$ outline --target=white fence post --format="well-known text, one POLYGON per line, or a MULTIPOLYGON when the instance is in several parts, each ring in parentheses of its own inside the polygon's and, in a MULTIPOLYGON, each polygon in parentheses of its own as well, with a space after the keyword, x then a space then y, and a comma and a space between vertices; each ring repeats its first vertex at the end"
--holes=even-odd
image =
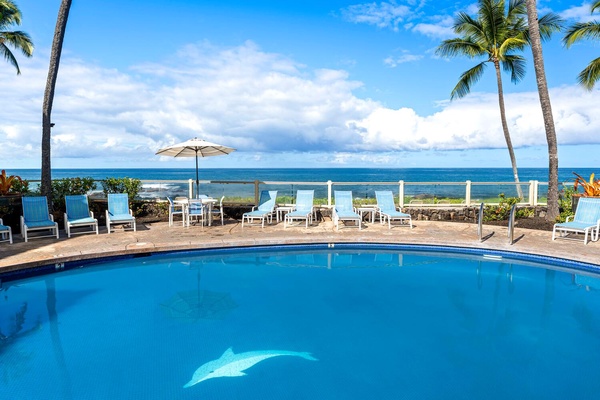
POLYGON ((188 181, 188 198, 193 198, 193 181, 194 180, 190 179, 188 181))
POLYGON ((531 180, 530 183, 530 203, 533 207, 538 205, 539 187, 539 181, 535 180, 531 180))
POLYGON ((330 208, 332 204, 332 181, 330 180, 327 181, 328 189, 328 196, 327 203, 330 208))
POLYGON ((472 182, 469 180, 466 181, 466 185, 465 200, 466 206, 470 206, 471 202, 471 186, 472 182))
POLYGON ((399 207, 401 208, 405 207, 404 206, 405 188, 403 179, 402 181, 401 179, 399 182, 399 207))

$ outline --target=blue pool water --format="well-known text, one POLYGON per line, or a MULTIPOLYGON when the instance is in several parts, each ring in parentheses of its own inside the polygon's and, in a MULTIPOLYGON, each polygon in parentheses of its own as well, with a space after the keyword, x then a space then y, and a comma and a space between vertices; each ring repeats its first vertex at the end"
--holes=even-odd
MULTIPOLYGON (((529 261, 469 254, 422 252, 391 248, 322 247, 173 253, 89 264, 53 274, 3 282, 0 294, 0 399, 479 399, 596 399, 600 390, 600 277, 578 271, 546 269, 529 261), (269 357, 250 365, 243 376, 218 377, 184 388, 198 367, 221 357, 230 347, 234 353, 283 351, 308 353, 317 360, 290 355, 269 357)), ((241 364, 222 362, 229 373, 241 364)))

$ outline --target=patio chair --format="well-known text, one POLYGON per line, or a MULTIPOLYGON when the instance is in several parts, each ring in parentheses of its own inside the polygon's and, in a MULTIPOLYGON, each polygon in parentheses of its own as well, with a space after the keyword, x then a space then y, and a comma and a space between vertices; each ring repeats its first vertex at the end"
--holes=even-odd
POLYGON ((268 223, 272 223, 272 219, 276 204, 277 191, 267 191, 265 190, 261 192, 258 206, 254 206, 250 212, 247 212, 242 215, 242 228, 244 227, 244 223, 245 219, 250 225, 255 219, 261 219, 261 227, 264 228, 264 224, 266 219, 268 223))
POLYGON ((64 226, 68 237, 70 238, 71 234, 88 233, 92 232, 99 233, 98 226, 98 221, 94 217, 93 213, 89 209, 88 199, 87 195, 67 195, 65 198, 66 211, 64 214, 64 226), (71 228, 85 227, 87 226, 91 227, 91 230, 89 230, 78 232, 71 232, 71 228))
POLYGON ((117 194, 108 194, 108 208, 106 211, 106 224, 109 235, 111 232, 111 225, 119 224, 130 225, 130 229, 136 230, 136 221, 130 208, 129 207, 128 195, 123 193, 117 194))
POLYGON ((296 202, 295 209, 289 212, 285 215, 284 222, 284 229, 295 220, 305 220, 306 228, 308 228, 309 221, 312 225, 313 210, 314 190, 298 190, 296 194, 296 202))
POLYGON ((204 219, 206 212, 206 208, 201 199, 190 199, 187 208, 186 218, 188 228, 190 225, 190 220, 195 219, 200 222, 201 226, 205 225, 204 224, 204 219))
POLYGON ((223 224, 224 226, 224 221, 223 204, 224 196, 222 196, 220 200, 218 205, 213 203, 212 208, 210 211, 212 215, 213 219, 216 216, 220 216, 222 226, 223 224))
POLYGON ((363 229, 362 228, 362 223, 361 219, 359 215, 355 210, 353 206, 352 191, 335 191, 334 194, 335 200, 335 204, 333 210, 333 220, 335 228, 339 231, 339 221, 354 221, 358 223, 359 230, 363 229))
POLYGON ((567 239, 576 239, 576 237, 571 237, 569 233, 573 233, 577 236, 580 232, 584 234, 583 243, 587 244, 590 240, 597 241, 599 237, 600 227, 600 198, 582 197, 578 202, 575 214, 572 221, 568 220, 572 217, 567 217, 566 222, 554 224, 553 231, 552 240, 556 239, 556 234, 558 231, 560 238, 567 239))
POLYGON ((28 240, 28 231, 48 230, 52 231, 51 235, 44 235, 38 237, 56 236, 57 240, 59 237, 59 233, 58 224, 54 220, 53 216, 48 211, 48 207, 47 198, 44 196, 37 196, 33 197, 22 197, 22 202, 23 214, 20 218, 21 235, 26 243, 28 240))
POLYGON ((391 191, 376 191, 375 193, 377 201, 377 213, 379 214, 381 223, 385 223, 386 218, 388 222, 388 228, 391 229, 391 220, 399 220, 401 225, 408 225, 412 230, 412 222, 411 217, 409 214, 401 212, 397 210, 395 205, 393 195, 391 191))
POLYGON ((175 203, 173 199, 171 197, 167 197, 167 199, 169 203, 169 226, 173 226, 173 219, 174 215, 181 215, 182 219, 182 225, 185 226, 186 222, 185 204, 181 203, 175 203))
POLYGON ((3 225, 3 221, 1 217, 0 219, 0 242, 4 242, 7 241, 11 244, 13 243, 12 234, 12 230, 10 226, 3 225))

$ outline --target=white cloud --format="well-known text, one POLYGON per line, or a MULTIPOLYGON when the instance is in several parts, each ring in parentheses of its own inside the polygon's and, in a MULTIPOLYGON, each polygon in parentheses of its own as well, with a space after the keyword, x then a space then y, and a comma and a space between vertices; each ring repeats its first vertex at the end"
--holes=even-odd
MULTIPOLYGON (((362 140, 354 149, 374 151, 385 149, 398 151, 451 150, 502 148, 506 146, 501 126, 496 94, 473 93, 467 97, 458 101, 444 104, 442 110, 430 116, 419 116, 410 108, 393 109, 379 108, 363 119, 348 122, 348 126, 356 131, 362 140)), ((553 111, 559 144, 600 144, 600 137, 596 134, 600 129, 600 121, 594 117, 594 106, 600 99, 600 90, 588 93, 577 87, 564 87, 551 90, 553 111)), ((546 143, 545 133, 537 93, 516 93, 505 96, 508 123, 514 147, 538 146, 546 143)))
POLYGON ((418 55, 410 54, 408 51, 404 50, 400 56, 390 56, 384 59, 384 64, 391 68, 394 68, 401 64, 405 63, 419 61, 424 57, 422 55, 418 55))
MULTIPOLYGON (((398 30, 398 26, 408 19, 413 13, 409 7, 404 5, 399 5, 394 1, 391 2, 367 3, 352 5, 342 10, 342 16, 348 21, 356 23, 365 23, 370 25, 374 25, 380 28, 390 28, 396 31, 398 30)), ((416 3, 412 1, 408 3, 414 6, 416 3)))
MULTIPOLYGON (((439 112, 424 117, 407 107, 392 110, 375 101, 357 97, 354 92, 363 85, 351 79, 345 70, 311 70, 287 57, 262 51, 251 42, 234 48, 219 48, 205 44, 186 47, 185 52, 164 63, 139 66, 128 72, 91 65, 80 60, 65 58, 61 64, 53 112, 52 158, 79 160, 88 167, 103 165, 133 166, 145 162, 157 162, 155 151, 163 146, 197 136, 238 148, 237 160, 256 161, 256 157, 279 159, 285 166, 291 155, 312 154, 310 159, 319 164, 328 159, 330 163, 342 164, 349 161, 385 163, 393 157, 394 150, 425 151, 506 148, 500 126, 496 94, 474 93, 459 101, 440 103, 439 112)), ((46 76, 47 55, 38 53, 36 58, 21 61, 23 75, 16 77, 9 68, 0 69, 0 79, 3 83, 3 95, 0 99, 0 159, 7 168, 11 163, 23 165, 25 158, 32 168, 40 163, 41 108, 46 76)), ((600 104, 600 90, 587 92, 574 85, 551 89, 558 139, 561 144, 599 144, 600 125, 595 105, 600 104)), ((513 143, 517 147, 545 145, 545 138, 537 93, 506 94, 506 106, 513 143)))
POLYGON ((591 4, 587 2, 583 2, 580 6, 573 6, 562 12, 560 14, 561 17, 568 20, 575 20, 575 22, 589 22, 593 20, 598 17, 598 14, 592 15, 591 10, 591 4))

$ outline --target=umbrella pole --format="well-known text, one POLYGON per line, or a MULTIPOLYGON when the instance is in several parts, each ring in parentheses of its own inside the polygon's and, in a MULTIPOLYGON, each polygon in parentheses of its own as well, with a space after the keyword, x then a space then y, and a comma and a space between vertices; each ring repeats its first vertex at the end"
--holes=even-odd
POLYGON ((196 198, 199 198, 199 185, 198 168, 198 150, 196 149, 196 186, 196 198))

